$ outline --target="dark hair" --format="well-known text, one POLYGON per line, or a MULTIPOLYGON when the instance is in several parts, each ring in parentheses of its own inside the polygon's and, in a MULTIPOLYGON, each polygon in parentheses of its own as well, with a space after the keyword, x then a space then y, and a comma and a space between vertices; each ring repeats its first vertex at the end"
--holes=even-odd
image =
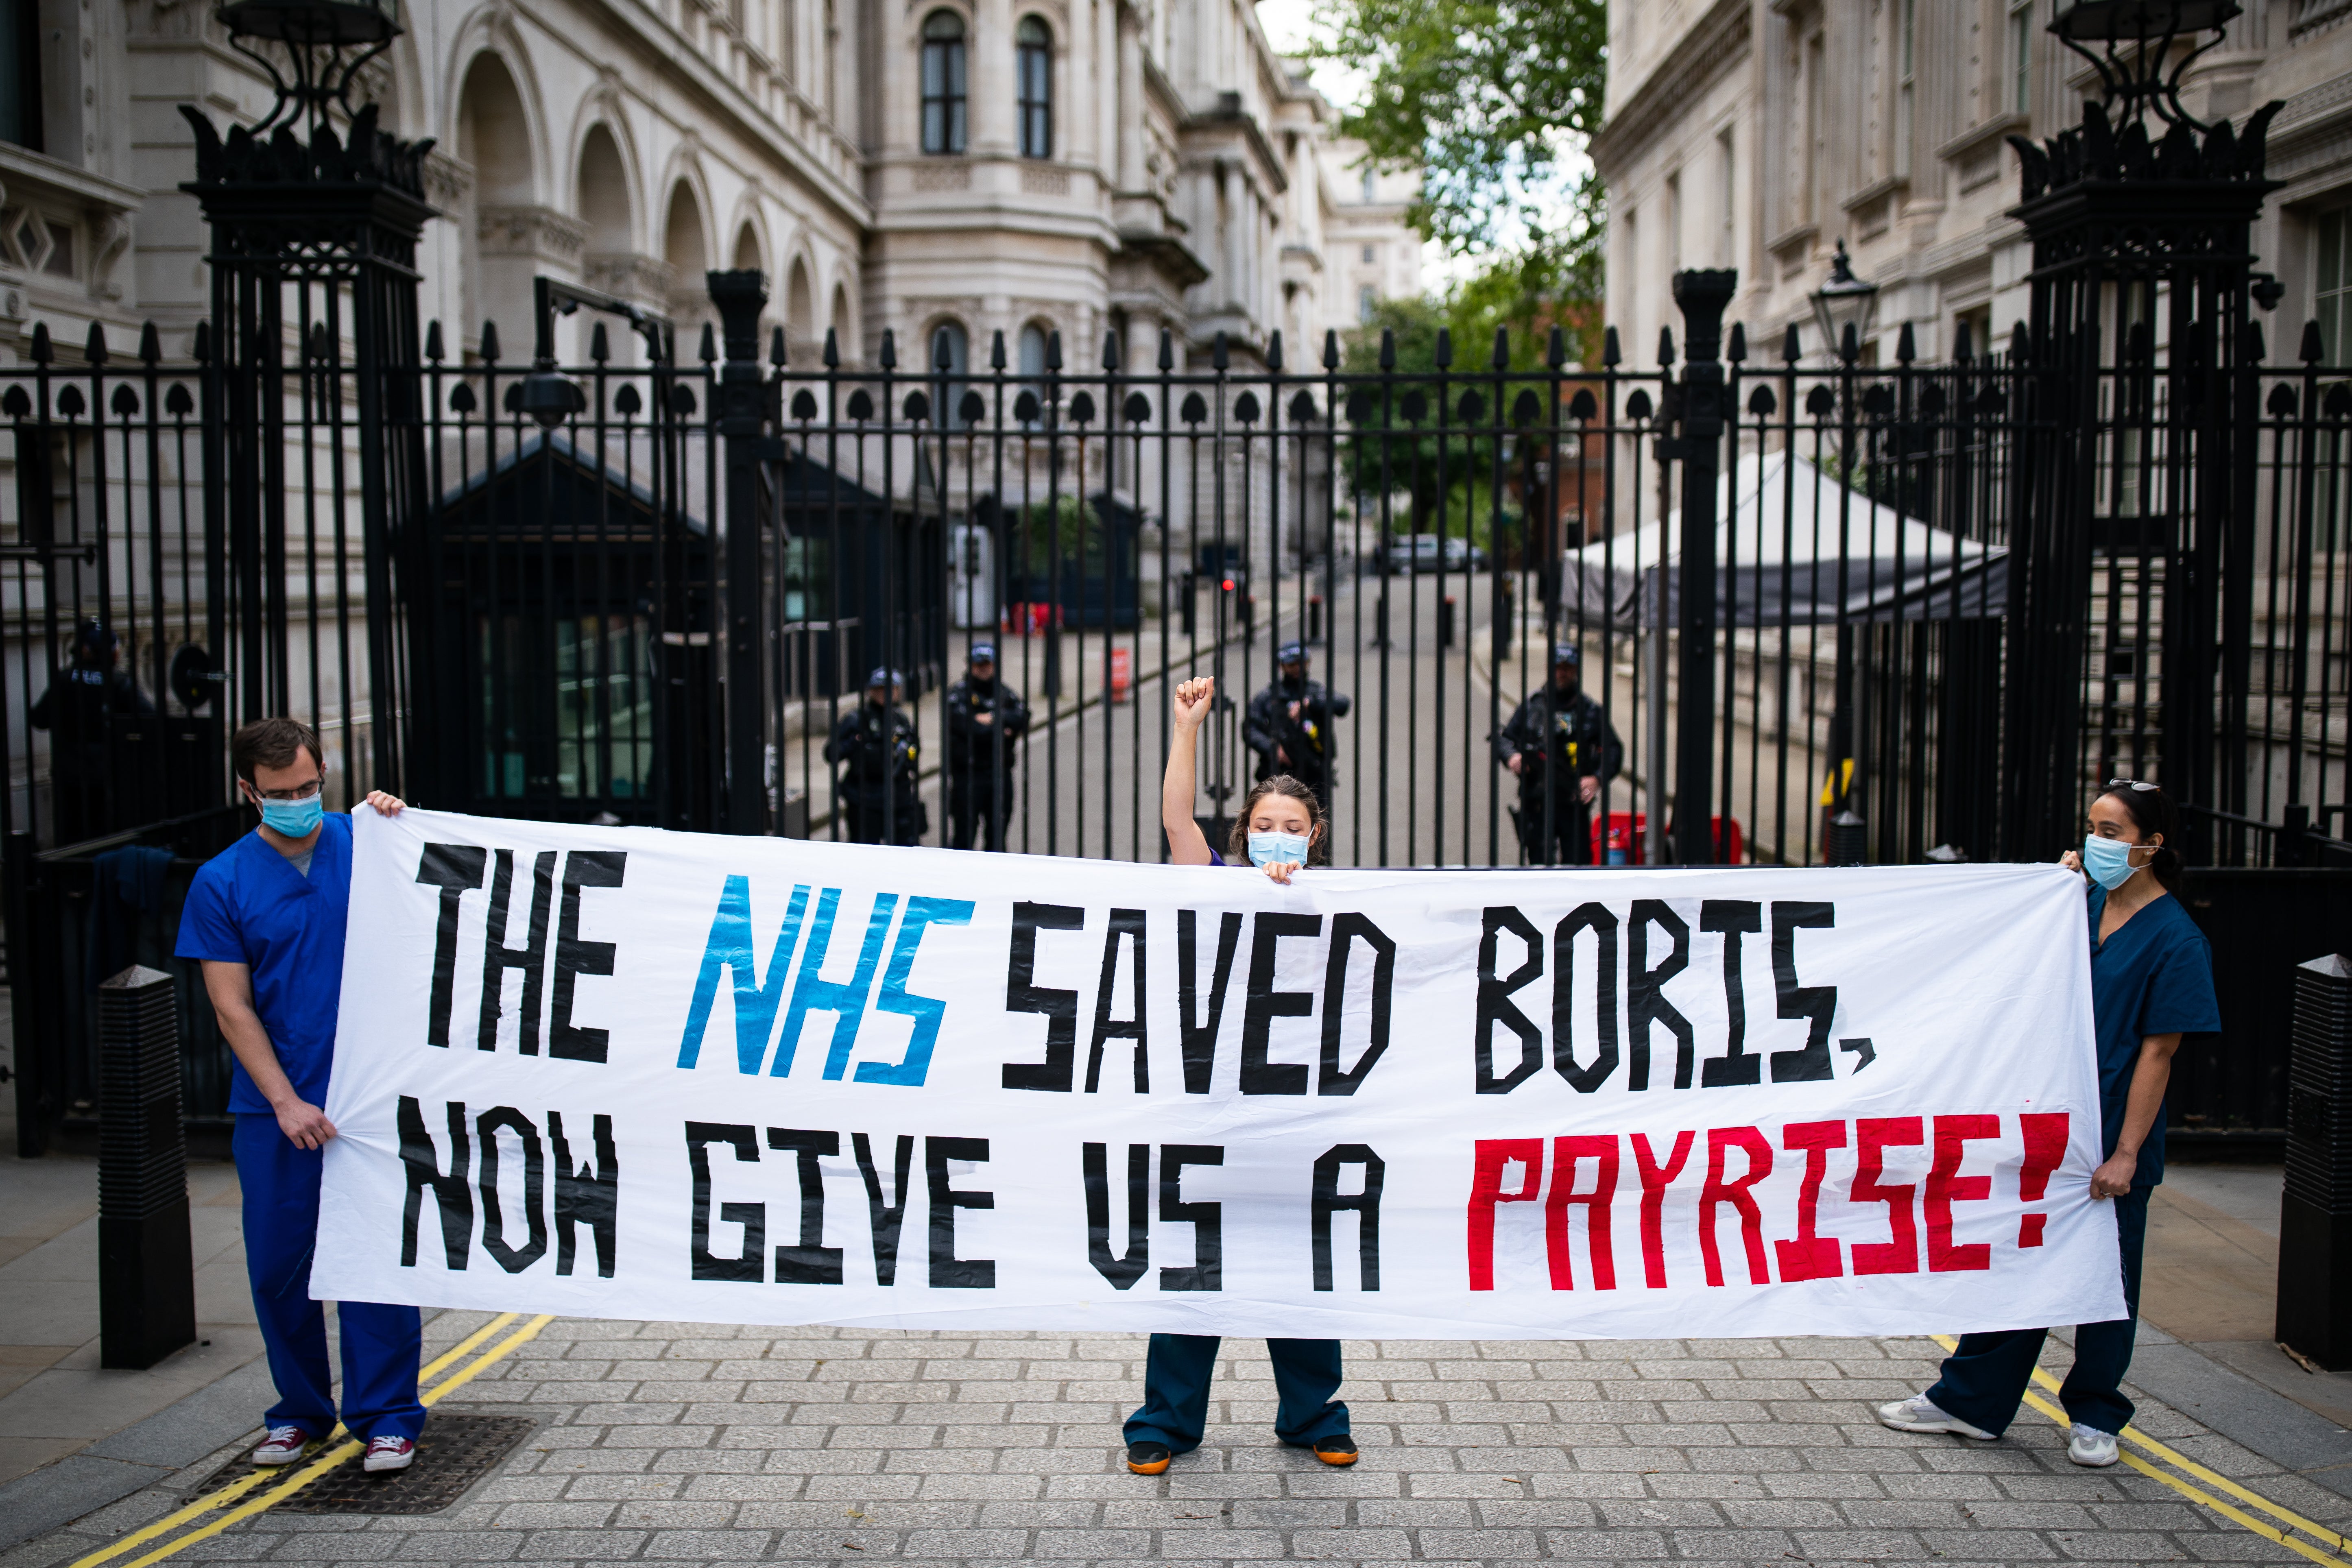
POLYGON ((2149 866, 2160 885, 2168 892, 2179 893, 2184 863, 2176 847, 2181 836, 2180 816, 2177 805, 2161 787, 2139 788, 2123 784, 2105 787, 2096 798, 2112 798, 2121 805, 2143 841, 2158 835, 2165 841, 2158 847, 2149 866))
POLYGON ((278 716, 256 721, 238 729, 231 739, 231 755, 236 776, 247 783, 253 782, 257 765, 278 769, 289 766, 299 751, 308 751, 324 774, 323 752, 315 730, 289 717, 278 716))
POLYGON ((1307 865, 1328 863, 1328 823, 1316 793, 1297 777, 1286 773, 1274 775, 1257 784, 1246 797, 1231 827, 1226 857, 1230 864, 1248 865, 1249 822, 1258 803, 1268 795, 1278 795, 1301 802, 1312 821, 1307 865))

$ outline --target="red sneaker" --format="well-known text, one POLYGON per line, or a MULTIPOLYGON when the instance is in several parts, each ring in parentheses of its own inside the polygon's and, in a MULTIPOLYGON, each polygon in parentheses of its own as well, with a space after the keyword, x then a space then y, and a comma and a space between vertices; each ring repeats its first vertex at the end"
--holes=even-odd
POLYGON ((372 1439, 368 1446, 363 1462, 363 1470, 369 1473, 380 1473, 404 1470, 415 1461, 415 1446, 412 1440, 404 1437, 383 1436, 372 1439))
POLYGON ((299 1426, 289 1423, 268 1426, 263 1442, 251 1452, 251 1462, 259 1467, 277 1467, 292 1463, 302 1456, 310 1441, 309 1435, 299 1426))

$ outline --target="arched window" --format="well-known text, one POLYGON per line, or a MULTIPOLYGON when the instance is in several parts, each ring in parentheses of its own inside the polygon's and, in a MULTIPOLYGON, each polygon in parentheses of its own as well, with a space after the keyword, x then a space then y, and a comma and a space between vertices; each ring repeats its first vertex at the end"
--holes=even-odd
POLYGON ((965 424, 958 407, 965 390, 968 369, 968 338, 963 326, 949 321, 935 327, 929 342, 929 367, 934 379, 935 421, 941 428, 961 428, 965 424))
POLYGON ((1017 76, 1020 151, 1023 157, 1044 160, 1052 158, 1051 37, 1044 21, 1033 16, 1022 19, 1017 30, 1017 76))
MULTIPOLYGON (((1045 379, 1047 336, 1045 329, 1034 322, 1023 327, 1017 338, 1018 367, 1024 388, 1035 395, 1042 405, 1047 395, 1045 379)), ((1034 427, 1033 422, 1024 427, 1034 427)))
POLYGON ((921 68, 922 146, 924 153, 939 154, 961 153, 965 150, 967 135, 967 74, 965 26, 960 16, 950 12, 939 10, 927 18, 923 26, 921 68))

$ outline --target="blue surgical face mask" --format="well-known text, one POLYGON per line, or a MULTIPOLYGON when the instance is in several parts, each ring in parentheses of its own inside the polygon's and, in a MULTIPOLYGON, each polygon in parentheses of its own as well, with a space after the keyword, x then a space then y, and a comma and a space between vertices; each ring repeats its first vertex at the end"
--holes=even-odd
POLYGON ((315 795, 306 799, 292 801, 264 801, 260 803, 260 813, 263 823, 280 835, 292 839, 304 839, 319 829, 323 820, 324 811, 322 795, 315 795))
POLYGON ((2132 876, 2137 868, 2131 864, 2131 846, 2120 841, 2093 835, 2086 837, 2081 852, 2085 873, 2103 889, 2112 890, 2119 887, 2132 876))
POLYGON ((1307 859, 1310 840, 1308 836, 1276 832, 1253 832, 1248 837, 1249 858, 1253 865, 1261 867, 1278 862, 1303 865, 1307 859))

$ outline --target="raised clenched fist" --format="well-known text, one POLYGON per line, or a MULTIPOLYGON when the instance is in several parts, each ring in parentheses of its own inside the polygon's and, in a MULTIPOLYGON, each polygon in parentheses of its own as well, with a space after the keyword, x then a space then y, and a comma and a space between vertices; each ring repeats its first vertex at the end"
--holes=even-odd
POLYGON ((1173 718, 1179 729, 1190 731, 1196 728, 1207 715, 1214 689, 1214 677, 1202 677, 1185 680, 1178 685, 1173 695, 1173 718))

